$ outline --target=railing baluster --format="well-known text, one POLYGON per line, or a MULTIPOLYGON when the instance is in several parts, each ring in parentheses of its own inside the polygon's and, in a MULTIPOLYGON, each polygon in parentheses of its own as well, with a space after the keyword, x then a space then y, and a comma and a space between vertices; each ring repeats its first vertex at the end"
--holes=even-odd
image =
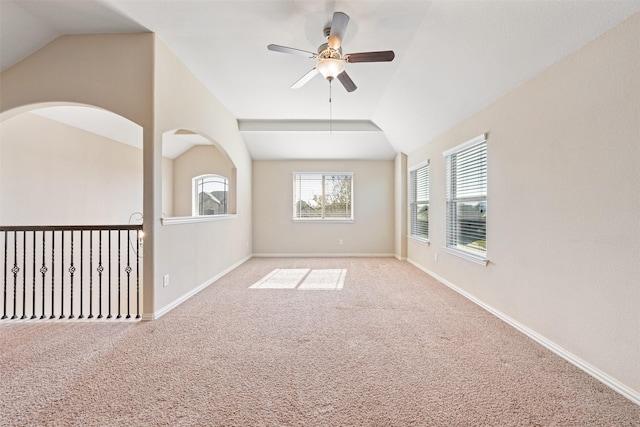
POLYGON ((139 279, 140 275, 139 255, 140 241, 140 230, 136 230, 136 284, 137 288, 136 293, 136 297, 137 313, 136 318, 141 318, 140 311, 140 297, 139 293, 140 281, 139 279))
POLYGON ((71 237, 70 240, 70 256, 71 260, 69 269, 70 277, 70 312, 69 319, 74 319, 73 304, 74 278, 75 269, 74 262, 74 232, 72 229, 70 232, 71 237))
POLYGON ((12 319, 18 318, 16 313, 17 307, 16 308, 17 303, 16 299, 17 295, 17 275, 19 271, 19 268, 17 264, 17 232, 14 232, 14 265, 12 271, 14 278, 13 304, 13 314, 11 318, 12 319))
POLYGON ((4 291, 3 302, 3 314, 2 319, 6 319, 8 317, 7 314, 7 268, 8 246, 8 231, 4 230, 4 266, 3 281, 4 285, 3 287, 4 291))
POLYGON ((55 230, 52 230, 52 234, 51 257, 51 312, 50 319, 55 318, 55 295, 54 290, 55 292, 55 230))
POLYGON ((23 231, 23 250, 22 259, 23 263, 22 268, 23 277, 22 304, 23 313, 20 319, 25 319, 26 317, 26 279, 26 231, 23 231))
MULTIPOLYGON (((97 269, 99 278, 99 313, 98 318, 102 318, 102 274, 103 270, 102 259, 102 229, 99 232, 99 264, 97 269)), ((90 297, 91 303, 93 300, 93 294, 92 281, 90 287, 90 297)), ((90 314, 89 318, 93 318, 93 314, 90 314)))
POLYGON ((108 260, 108 314, 107 319, 112 318, 111 305, 112 296, 111 295, 111 269, 111 230, 108 230, 108 249, 109 247, 108 255, 109 253, 108 260))
POLYGON ((116 318, 118 318, 118 319, 122 317, 121 312, 121 231, 117 229, 118 237, 118 259, 117 257, 118 264, 117 262, 118 270, 118 314, 116 318))
POLYGON ((64 256, 64 240, 65 235, 63 230, 61 233, 61 265, 60 263, 61 269, 61 314, 58 318, 62 319, 65 317, 64 312, 64 256))
POLYGON ((131 318, 130 309, 130 276, 132 269, 130 265, 130 258, 131 236, 131 232, 127 230, 127 265, 126 269, 127 277, 127 319, 131 318))
POLYGON ((36 242, 36 231, 33 231, 33 260, 32 268, 33 266, 32 283, 32 314, 31 319, 35 319, 36 317, 35 311, 36 299, 36 242))
POLYGON ((42 265, 40 270, 42 277, 42 310, 41 314, 40 319, 45 319, 45 277, 47 270, 45 263, 45 254, 46 236, 46 232, 44 229, 42 232, 42 265))
POLYGON ((89 271, 89 318, 93 317, 92 313, 93 299, 93 242, 93 230, 90 230, 90 242, 89 244, 90 248, 89 271))
POLYGON ((84 318, 83 311, 84 300, 83 287, 84 269, 83 267, 85 263, 83 262, 84 258, 84 250, 83 241, 84 231, 80 229, 80 313, 78 317, 80 319, 84 318))

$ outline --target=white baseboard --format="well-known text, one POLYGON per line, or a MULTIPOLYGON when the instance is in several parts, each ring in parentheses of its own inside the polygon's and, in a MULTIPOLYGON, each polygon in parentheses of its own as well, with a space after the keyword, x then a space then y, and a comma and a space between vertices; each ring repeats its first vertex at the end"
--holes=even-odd
POLYGON ((185 294, 179 298, 168 304, 151 314, 142 314, 142 321, 156 320, 196 294, 215 282, 253 257, 249 255, 226 269, 185 294))
POLYGON ((395 257, 395 254, 387 253, 254 253, 252 257, 261 257, 265 258, 269 257, 280 258, 302 258, 317 257, 321 258, 326 257, 338 258, 343 257, 395 257))
POLYGON ((408 262, 466 298, 507 323, 567 361, 577 367, 636 404, 640 405, 640 392, 634 390, 615 379, 548 339, 503 313, 484 303, 472 295, 445 279, 427 269, 410 259, 407 259, 408 262))

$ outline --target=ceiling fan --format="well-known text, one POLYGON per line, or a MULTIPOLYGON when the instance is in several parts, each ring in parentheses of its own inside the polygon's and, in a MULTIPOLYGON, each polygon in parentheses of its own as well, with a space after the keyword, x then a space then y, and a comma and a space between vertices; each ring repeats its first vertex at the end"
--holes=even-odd
POLYGON ((317 53, 302 50, 273 44, 268 45, 267 48, 272 51, 297 55, 317 60, 316 66, 292 85, 293 89, 300 88, 319 73, 330 82, 335 78, 339 80, 348 92, 352 92, 358 88, 345 71, 345 63, 372 62, 388 62, 393 60, 395 56, 394 51, 384 51, 342 54, 342 43, 350 17, 342 12, 334 12, 331 24, 324 29, 324 35, 327 42, 319 46, 317 53))

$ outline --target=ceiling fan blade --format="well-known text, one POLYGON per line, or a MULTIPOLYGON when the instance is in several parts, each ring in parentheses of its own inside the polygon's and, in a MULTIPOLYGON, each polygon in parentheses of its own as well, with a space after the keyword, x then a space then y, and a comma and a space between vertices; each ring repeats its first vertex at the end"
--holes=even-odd
POLYGON ((318 69, 314 68, 308 72, 292 85, 291 89, 297 89, 301 87, 307 83, 309 81, 317 74, 318 74, 318 69))
POLYGON ((348 92, 352 92, 357 89, 357 87, 345 71, 344 71, 337 75, 338 80, 340 81, 347 91, 348 92))
POLYGON ((395 57, 394 51, 379 51, 377 52, 370 52, 356 53, 346 54, 344 57, 346 61, 350 63, 367 62, 387 62, 392 61, 395 57))
POLYGON ((269 50, 277 52, 292 54, 306 57, 307 58, 314 58, 318 55, 312 52, 292 48, 273 44, 269 44, 267 47, 269 50))
POLYGON ((336 49, 340 49, 346 30, 347 26, 349 22, 349 16, 342 12, 335 12, 332 19, 330 32, 328 42, 329 47, 336 49))

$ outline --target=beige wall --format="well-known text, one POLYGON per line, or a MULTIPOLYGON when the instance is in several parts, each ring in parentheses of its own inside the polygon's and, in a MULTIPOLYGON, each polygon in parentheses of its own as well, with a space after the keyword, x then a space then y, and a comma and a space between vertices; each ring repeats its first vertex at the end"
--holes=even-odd
POLYGON ((394 253, 393 221, 394 217, 394 161, 253 161, 253 205, 254 253, 259 255, 294 254, 342 255, 347 254, 380 255, 390 255, 394 253), (353 172, 354 215, 355 221, 351 223, 292 222, 293 212, 293 172, 353 172), (339 239, 343 239, 343 245, 339 244, 339 239))
POLYGON ((148 103, 152 96, 153 84, 153 47, 154 35, 148 34, 107 34, 62 36, 17 64, 2 72, 0 81, 2 85, 2 97, 0 97, 0 111, 4 115, 15 109, 43 102, 67 103, 77 103, 98 106, 118 114, 146 128, 152 123, 152 106, 148 103))
POLYGON ((0 225, 63 225, 128 224, 131 214, 142 211, 142 150, 30 113, 23 113, 0 123, 0 217, 0 225))
POLYGON ((640 131, 640 14, 632 18, 441 136, 408 156, 409 167, 427 159, 431 160, 430 247, 409 240, 408 255, 410 259, 498 311, 508 316, 636 393, 640 393, 640 131), (488 266, 484 267, 445 253, 445 168, 442 152, 483 132, 488 132, 488 266))
MULTIPOLYGON (((212 145, 196 145, 173 160, 173 216, 192 216, 192 206, 193 188, 192 181, 194 177, 206 174, 215 174, 223 176, 231 180, 233 173, 233 166, 220 151, 218 148, 212 145)), ((234 213, 230 208, 230 213, 234 213)))
POLYGON ((174 216, 173 209, 173 159, 162 157, 162 164, 162 217, 170 217, 174 216))
MULTIPOLYGON (((220 147, 236 168, 236 215, 223 220, 216 220, 200 223, 161 225, 159 215, 153 220, 156 241, 157 261, 154 267, 155 311, 162 310, 195 290, 251 255, 252 241, 251 208, 251 159, 238 129, 237 121, 168 48, 156 38, 155 51, 155 83, 154 106, 155 115, 154 146, 144 153, 153 157, 147 160, 153 164, 154 181, 149 183, 148 191, 152 191, 156 198, 149 201, 153 206, 145 206, 145 211, 152 209, 159 214, 162 205, 161 157, 162 135, 166 132, 182 129, 200 134, 220 147), (170 286, 162 288, 162 279, 167 273, 170 277, 170 286)), ((174 176, 178 173, 174 162, 174 176)))

